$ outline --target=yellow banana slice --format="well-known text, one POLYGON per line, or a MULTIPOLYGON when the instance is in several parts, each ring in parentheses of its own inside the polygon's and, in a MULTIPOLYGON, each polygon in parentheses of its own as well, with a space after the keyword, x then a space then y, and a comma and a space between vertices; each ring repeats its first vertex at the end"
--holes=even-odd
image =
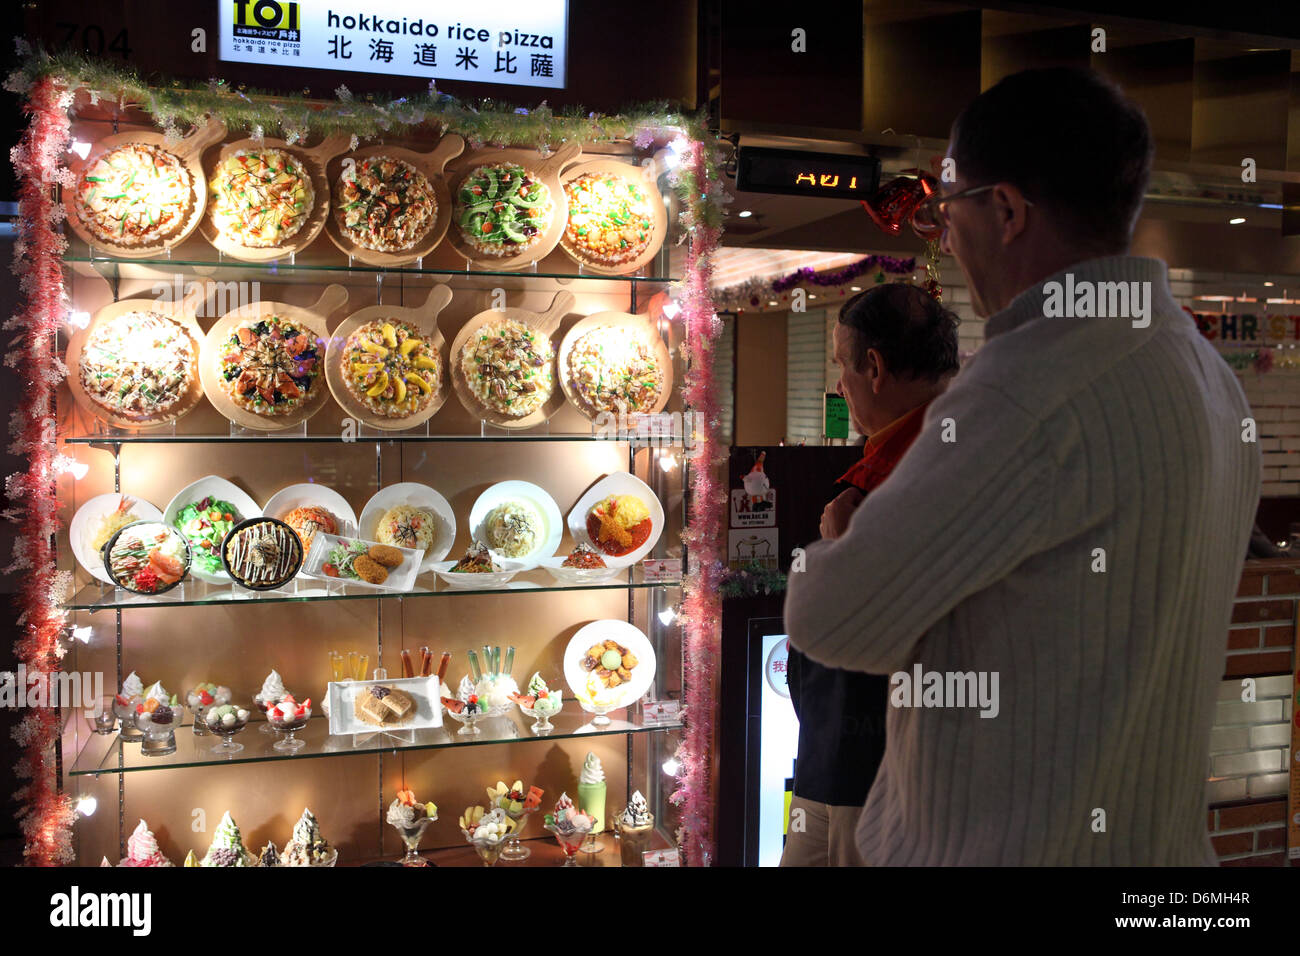
POLYGON ((396 336, 394 327, 390 324, 385 323, 380 330, 385 343, 389 348, 397 348, 397 343, 396 336))
POLYGON ((394 388, 394 401, 400 404, 405 400, 407 391, 406 384, 400 376, 395 376, 392 380, 392 384, 394 388))
POLYGON ((420 376, 413 373, 407 373, 405 382, 409 385, 413 385, 425 394, 429 394, 432 391, 430 383, 420 376))
POLYGON ((389 386, 389 378, 387 372, 381 372, 377 381, 366 393, 368 397, 376 397, 383 393, 389 386))
POLYGON ((360 343, 362 349, 375 355, 379 358, 386 358, 388 354, 388 350, 382 346, 363 339, 360 343))
POLYGON ((433 358, 426 356, 421 356, 416 358, 413 364, 416 368, 436 371, 437 367, 437 363, 433 358))
POLYGON ((353 362, 351 366, 352 371, 355 376, 363 378, 370 373, 379 371, 382 366, 363 363, 353 362))
POLYGON ((401 344, 399 351, 402 356, 409 356, 414 349, 421 344, 421 340, 414 337, 410 337, 401 344))

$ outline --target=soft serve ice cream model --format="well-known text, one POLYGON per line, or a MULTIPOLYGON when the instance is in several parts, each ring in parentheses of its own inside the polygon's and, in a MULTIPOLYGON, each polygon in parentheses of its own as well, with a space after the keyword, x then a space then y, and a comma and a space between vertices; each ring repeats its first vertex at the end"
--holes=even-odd
POLYGON ((593 833, 603 832, 605 825, 604 817, 607 789, 604 771, 600 760, 594 753, 588 752, 579 776, 578 791, 578 805, 580 810, 594 819, 593 833))

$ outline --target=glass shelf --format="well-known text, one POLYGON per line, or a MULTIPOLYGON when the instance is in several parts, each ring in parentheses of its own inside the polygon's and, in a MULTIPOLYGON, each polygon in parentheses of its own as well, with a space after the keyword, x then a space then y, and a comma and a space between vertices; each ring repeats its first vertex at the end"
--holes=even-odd
MULTIPOLYGON (((497 868, 542 867, 558 867, 565 858, 555 839, 548 834, 543 837, 525 837, 521 842, 531 850, 530 857, 521 861, 501 861, 496 864, 497 868)), ((619 842, 610 830, 597 835, 596 840, 603 851, 596 853, 579 852, 574 859, 577 867, 605 868, 622 866, 619 842)), ((420 856, 439 867, 482 867, 482 862, 473 848, 467 845, 420 851, 420 856)), ((668 850, 677 847, 663 827, 656 826, 646 850, 668 850)), ((373 860, 357 863, 341 859, 337 865, 341 867, 375 865, 373 860)), ((397 855, 391 858, 395 863, 397 855)))
POLYGON ((611 441, 648 443, 649 439, 611 438, 591 432, 542 434, 538 433, 512 434, 508 433, 443 435, 428 435, 421 433, 360 434, 346 439, 339 434, 268 433, 214 434, 137 433, 131 432, 75 435, 62 438, 65 443, 86 445, 126 443, 149 444, 262 443, 322 443, 368 445, 379 443, 470 443, 485 442, 508 443, 533 442, 582 442, 611 441))
POLYGON ((352 735, 330 735, 328 718, 323 715, 312 716, 306 728, 295 735, 307 745, 295 753, 280 753, 272 748, 279 736, 260 732, 260 721, 253 722, 233 739, 245 749, 231 756, 210 752, 221 740, 214 736, 194 736, 191 724, 182 724, 175 732, 177 748, 174 754, 156 757, 142 755, 140 743, 122 743, 117 735, 92 735, 67 772, 71 776, 111 774, 185 768, 423 750, 612 735, 641 734, 682 729, 682 723, 647 723, 612 718, 607 725, 592 725, 591 718, 573 699, 566 699, 564 711, 550 719, 555 729, 546 735, 536 735, 528 728, 532 723, 514 708, 508 714, 480 721, 481 734, 458 735, 460 724, 444 715, 444 727, 414 731, 414 743, 379 733, 357 746, 352 735))
POLYGON ((412 591, 389 591, 299 577, 283 590, 258 592, 190 580, 161 595, 140 595, 97 582, 83 586, 63 608, 69 610, 90 612, 132 608, 254 604, 319 601, 419 598, 441 596, 593 591, 626 589, 675 588, 681 586, 681 580, 645 581, 641 572, 634 570, 602 583, 581 585, 559 584, 543 571, 524 573, 545 576, 532 580, 515 579, 498 588, 451 588, 431 574, 423 575, 435 586, 418 586, 412 591))

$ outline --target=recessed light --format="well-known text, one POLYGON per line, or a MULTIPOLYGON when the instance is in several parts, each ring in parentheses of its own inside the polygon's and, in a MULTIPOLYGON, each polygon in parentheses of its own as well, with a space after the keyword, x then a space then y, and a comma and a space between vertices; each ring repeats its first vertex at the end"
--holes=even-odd
POLYGON ((1235 225, 1244 223, 1246 220, 1242 217, 1237 217, 1229 220, 1230 224, 1235 225))
POLYGON ((751 210, 743 210, 738 213, 739 218, 747 218, 752 216, 753 214, 751 210))
POLYGON ((775 306, 779 303, 775 300, 769 300, 768 304, 771 306, 775 306))
POLYGON ((851 286, 850 289, 852 291, 861 291, 861 287, 857 286, 851 286))
POLYGON ((1271 287, 1275 284, 1271 281, 1267 281, 1262 284, 1266 287, 1271 287))
POLYGON ((814 300, 818 297, 814 294, 811 294, 807 297, 810 299, 814 299, 814 300))

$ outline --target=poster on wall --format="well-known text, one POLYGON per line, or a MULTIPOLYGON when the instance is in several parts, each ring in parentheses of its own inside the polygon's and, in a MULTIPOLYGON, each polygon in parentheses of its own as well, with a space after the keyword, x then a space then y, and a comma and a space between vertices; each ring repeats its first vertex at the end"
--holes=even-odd
POLYGON ((219 0, 220 59, 227 61, 365 73, 375 73, 558 89, 566 87, 567 0, 512 0, 481 6, 438 0, 372 0, 351 4, 343 0, 219 0))
POLYGON ((764 450, 758 456, 750 470, 744 475, 740 488, 731 488, 730 509, 730 528, 776 527, 776 492, 764 470, 766 455, 764 450))

